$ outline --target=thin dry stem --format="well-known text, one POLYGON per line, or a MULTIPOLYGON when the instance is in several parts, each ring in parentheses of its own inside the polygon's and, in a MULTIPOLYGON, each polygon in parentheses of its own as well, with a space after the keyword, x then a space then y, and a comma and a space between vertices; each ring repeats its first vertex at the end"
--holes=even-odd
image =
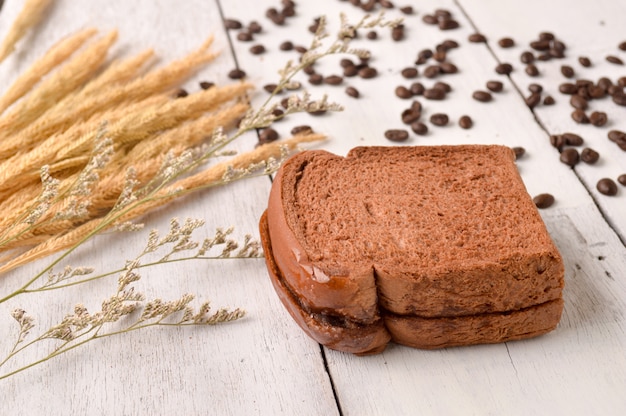
POLYGON ((26 1, 20 13, 14 21, 8 33, 0 45, 0 63, 15 50, 15 46, 20 39, 27 33, 29 29, 37 24, 43 15, 46 8, 51 2, 51 0, 26 0, 26 1))

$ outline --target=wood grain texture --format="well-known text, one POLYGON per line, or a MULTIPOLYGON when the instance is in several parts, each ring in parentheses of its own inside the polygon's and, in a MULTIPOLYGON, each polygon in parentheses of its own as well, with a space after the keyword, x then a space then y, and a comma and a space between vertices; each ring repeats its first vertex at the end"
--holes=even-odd
MULTIPOLYGON (((145 272, 141 288, 148 295, 172 298, 186 292, 198 293, 200 300, 214 299, 214 306, 244 307, 249 315, 241 321, 212 328, 152 330, 104 340, 0 382, 1 414, 211 414, 386 415, 393 414, 620 415, 626 413, 626 279, 626 190, 623 186, 615 198, 599 195, 594 186, 598 178, 626 173, 626 154, 605 138, 608 129, 626 130, 624 109, 600 100, 592 106, 608 113, 610 124, 603 128, 574 124, 566 98, 557 91, 563 62, 574 66, 577 76, 593 79, 606 75, 614 79, 626 75, 624 67, 612 66, 602 59, 609 52, 626 59, 616 45, 626 38, 622 29, 626 5, 615 1, 559 1, 432 0, 420 2, 396 1, 396 6, 412 3, 417 13, 406 17, 396 9, 387 10, 387 17, 405 17, 406 40, 391 42, 389 30, 378 29, 379 40, 369 41, 361 35, 353 45, 370 48, 379 76, 374 79, 346 78, 341 86, 311 86, 303 75, 296 77, 314 96, 326 95, 345 106, 345 112, 317 117, 297 115, 274 125, 283 138, 294 125, 308 124, 330 136, 320 147, 341 154, 358 145, 394 145, 383 138, 386 128, 404 128, 399 115, 411 102, 394 96, 395 86, 411 84, 399 74, 402 68, 413 65, 417 52, 450 38, 462 45, 449 53, 449 59, 459 67, 459 73, 434 80, 418 77, 427 87, 440 79, 453 87, 446 101, 419 100, 424 104, 423 120, 437 112, 446 112, 452 121, 446 127, 431 126, 428 136, 412 135, 406 145, 493 143, 524 147, 528 153, 517 163, 530 195, 546 192, 556 195, 556 205, 540 212, 566 263, 565 311, 558 329, 544 337, 505 344, 423 351, 392 345, 379 356, 361 357, 325 350, 326 364, 318 346, 296 327, 272 290, 262 260, 236 260, 220 262, 188 262, 145 272), (540 63, 541 76, 535 79, 525 76, 518 56, 539 31, 551 30, 568 45, 566 59, 540 63), (570 168, 559 162, 557 151, 549 145, 549 134, 575 131, 602 155, 599 165, 570 168), (531 112, 522 101, 530 82, 538 82, 558 101, 554 107, 540 106, 531 112), (422 15, 447 7, 461 23, 460 29, 443 32, 422 22, 422 15), (477 103, 470 95, 492 78, 504 82, 504 90, 489 103, 477 103), (510 78, 494 73, 497 62, 511 62, 515 68, 510 78), (487 35, 488 45, 467 42, 467 37, 476 30, 487 35), (471 130, 458 128, 457 119, 466 113, 475 120, 471 130), (513 49, 498 48, 496 40, 509 35, 518 43, 513 49), (576 63, 579 55, 589 56, 595 64, 586 70, 576 63), (358 100, 347 96, 343 90, 350 84, 362 93, 358 100)), ((297 2, 296 15, 283 26, 276 26, 263 15, 268 7, 280 7, 279 0, 227 0, 218 2, 225 17, 262 23, 263 31, 250 43, 236 41, 236 31, 224 32, 217 1, 103 1, 81 2, 58 0, 41 26, 23 40, 16 55, 0 65, 0 79, 4 86, 62 35, 92 25, 105 32, 115 27, 120 30, 120 42, 114 52, 123 56, 152 46, 165 62, 183 55, 214 33, 217 49, 224 51, 216 62, 185 85, 192 91, 200 80, 227 82, 227 72, 238 64, 260 90, 250 98, 258 106, 268 95, 259 87, 277 80, 277 70, 297 53, 278 50, 285 39, 306 47, 312 38, 307 28, 321 13, 329 17, 329 31, 336 31, 340 11, 354 21, 363 13, 348 2, 325 0, 297 2), (251 55, 249 47, 260 42, 268 49, 264 55, 251 55)), ((206 236, 216 227, 237 226, 237 235, 256 233, 257 221, 266 204, 270 183, 264 177, 193 196, 146 217, 147 228, 165 229, 170 218, 200 217, 207 220, 206 236)), ((33 313, 42 327, 59 319, 79 301, 94 309, 115 288, 110 279, 77 288, 17 298, 0 306, 0 356, 15 329, 7 313, 19 305, 33 313)), ((107 270, 118 265, 144 244, 146 233, 102 236, 85 246, 71 261, 107 270)), ((0 279, 0 295, 5 293, 47 262, 39 262, 0 279)), ((23 1, 7 0, 0 14, 0 37, 23 1)), ((340 74, 339 57, 329 57, 315 67, 323 75, 340 74)), ((252 134, 239 140, 238 149, 252 148, 257 138, 252 134)))

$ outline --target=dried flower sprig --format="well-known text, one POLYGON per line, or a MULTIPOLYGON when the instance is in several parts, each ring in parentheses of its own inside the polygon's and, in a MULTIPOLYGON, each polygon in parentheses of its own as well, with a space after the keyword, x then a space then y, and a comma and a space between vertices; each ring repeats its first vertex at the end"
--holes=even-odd
POLYGON ((22 10, 13 23, 8 33, 0 44, 0 63, 14 51, 16 43, 24 36, 29 29, 38 23, 51 0, 27 0, 22 10))

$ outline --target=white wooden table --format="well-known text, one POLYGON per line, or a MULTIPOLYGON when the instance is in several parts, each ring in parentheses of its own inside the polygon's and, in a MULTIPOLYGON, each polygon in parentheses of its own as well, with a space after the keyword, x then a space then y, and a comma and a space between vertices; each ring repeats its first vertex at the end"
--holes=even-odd
MULTIPOLYGON (((378 30, 379 40, 358 39, 355 43, 371 50, 379 76, 373 80, 345 79, 343 86, 309 86, 304 75, 299 78, 313 94, 326 94, 346 107, 344 112, 320 117, 297 116, 274 125, 283 138, 295 124, 308 124, 330 136, 320 147, 343 154, 356 145, 387 145, 384 130, 403 127, 399 116, 408 103, 394 96, 394 87, 411 83, 400 76, 400 69, 413 65, 418 51, 450 38, 461 45, 449 54, 460 73, 439 78, 454 88, 445 101, 421 100, 425 116, 445 111, 452 119, 447 127, 431 126, 429 136, 412 135, 405 145, 496 143, 524 147, 528 153, 517 163, 530 194, 552 193, 557 203, 540 212, 564 258, 566 268, 565 309, 559 328, 544 337, 504 344, 422 351, 391 345, 379 356, 357 357, 323 348, 306 336, 289 317, 273 291, 262 259, 190 262, 145 271, 141 289, 147 294, 174 298, 189 291, 217 306, 242 307, 249 313, 243 320, 214 327, 142 331, 96 342, 0 382, 0 415, 72 414, 151 415, 161 414, 202 415, 623 415, 626 409, 626 188, 620 185, 616 197, 601 196, 594 186, 601 177, 615 178, 626 172, 626 154, 605 137, 610 129, 626 130, 626 107, 617 107, 608 99, 592 101, 593 109, 608 113, 608 126, 577 125, 570 117, 569 98, 558 91, 563 63, 576 69, 576 77, 595 80, 604 75, 614 80, 626 75, 626 67, 605 62, 606 55, 626 56, 616 45, 625 40, 626 2, 614 0, 579 1, 395 0, 396 6, 414 5, 414 15, 402 15, 397 8, 388 10, 387 16, 405 18, 406 40, 393 43, 387 30, 378 30), (518 57, 542 31, 551 31, 567 45, 566 58, 538 63, 540 77, 528 77, 518 57), (579 164, 574 170, 560 162, 548 135, 575 132, 602 156, 596 165, 579 164), (438 8, 448 8, 461 25, 457 30, 441 31, 422 22, 422 17, 438 8), (539 105, 532 113, 524 104, 528 83, 537 82, 557 101, 554 106, 539 105), (504 82, 504 90, 490 103, 478 103, 470 95, 492 78, 504 82), (474 118, 474 128, 464 131, 455 123, 463 113, 474 118), (498 61, 514 64, 511 77, 494 73, 498 61), (468 35, 477 31, 487 36, 488 43, 468 43, 468 35), (517 43, 511 50, 498 47, 497 40, 506 35, 517 43), (353 99, 343 92, 349 84, 359 89, 362 98, 353 99), (592 59, 593 67, 583 68, 576 59, 584 55, 592 59)), ((4 88, 17 74, 59 38, 87 26, 121 31, 116 53, 124 56, 153 46, 164 61, 181 57, 213 33, 220 57, 187 85, 193 90, 201 79, 226 84, 228 71, 238 65, 259 88, 252 103, 260 104, 267 95, 260 87, 277 79, 276 70, 298 54, 278 50, 284 40, 307 46, 311 36, 306 27, 324 13, 335 30, 342 10, 354 20, 364 13, 344 0, 297 1, 296 15, 279 27, 265 17, 267 7, 280 7, 279 0, 95 0, 89 1, 57 0, 40 26, 20 43, 17 53, 0 66, 0 85, 4 88), (264 31, 254 40, 268 48, 266 54, 254 55, 247 51, 252 44, 236 41, 236 32, 225 32, 222 17, 261 22, 264 31)), ((207 219, 206 235, 217 227, 236 226, 236 235, 257 234, 257 222, 265 207, 270 186, 268 178, 256 178, 200 194, 146 217, 147 228, 165 229, 170 217, 207 219)), ((19 305, 35 315, 42 326, 57 321, 80 301, 93 308, 114 289, 115 281, 106 279, 81 287, 18 297, 0 306, 0 353, 16 331, 8 312, 19 305)), ((92 241, 71 261, 107 270, 132 257, 145 241, 147 231, 138 234, 106 235, 92 241)), ((7 293, 44 262, 28 266, 0 279, 0 294, 7 293)), ((0 37, 23 4, 22 0, 6 0, 0 12, 0 37)), ((340 73, 339 57, 331 57, 317 65, 323 74, 340 73)), ((249 135, 238 140, 238 149, 252 149, 257 137, 249 135)), ((428 85, 434 83, 422 75, 417 79, 428 85)))

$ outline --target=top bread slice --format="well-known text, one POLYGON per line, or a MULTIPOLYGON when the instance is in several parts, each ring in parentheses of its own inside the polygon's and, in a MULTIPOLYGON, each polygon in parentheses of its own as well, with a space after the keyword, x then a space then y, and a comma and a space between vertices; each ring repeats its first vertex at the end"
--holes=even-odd
POLYGON ((304 151, 289 159, 280 170, 272 187, 267 212, 267 230, 276 267, 281 270, 283 282, 305 311, 362 325, 371 325, 379 321, 382 313, 425 318, 450 318, 514 312, 561 299, 564 269, 561 258, 517 171, 512 150, 503 146, 467 146, 369 147, 354 148, 345 158, 323 151, 304 151))

